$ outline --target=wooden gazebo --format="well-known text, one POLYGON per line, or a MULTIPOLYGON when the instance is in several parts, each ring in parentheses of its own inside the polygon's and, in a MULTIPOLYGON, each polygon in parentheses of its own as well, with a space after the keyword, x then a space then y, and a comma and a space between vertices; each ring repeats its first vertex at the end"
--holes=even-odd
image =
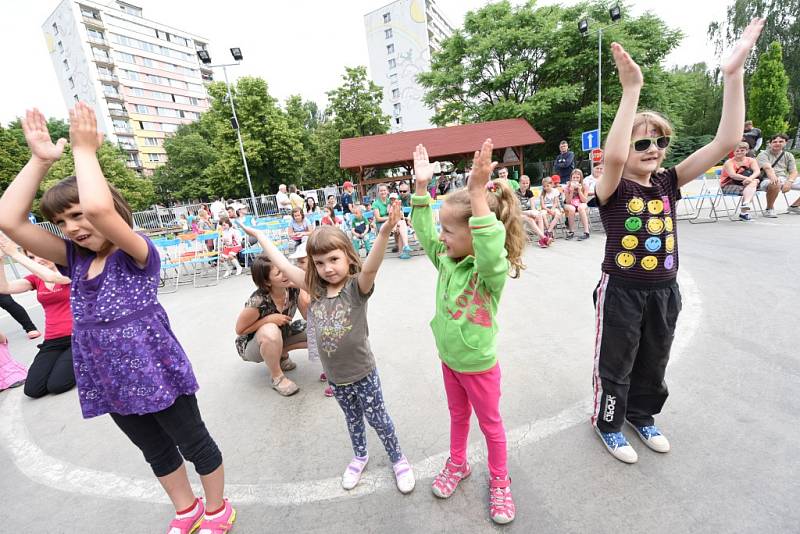
POLYGON ((413 153, 417 143, 425 145, 431 161, 446 161, 455 163, 471 160, 475 150, 479 149, 485 139, 492 138, 495 152, 494 159, 507 167, 519 167, 519 175, 523 174, 523 146, 544 143, 544 139, 539 134, 525 119, 517 118, 480 123, 344 139, 340 140, 340 167, 354 173, 356 182, 363 193, 363 188, 376 183, 397 180, 398 177, 363 179, 372 170, 405 167, 410 175, 413 164, 413 153))

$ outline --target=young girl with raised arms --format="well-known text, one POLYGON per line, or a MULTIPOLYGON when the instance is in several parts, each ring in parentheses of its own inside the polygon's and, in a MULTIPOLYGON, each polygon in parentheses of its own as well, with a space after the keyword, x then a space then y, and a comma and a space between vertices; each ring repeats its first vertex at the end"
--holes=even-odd
POLYGON ((70 137, 77 175, 64 179, 45 192, 41 202, 41 211, 68 239, 62 239, 29 222, 27 217, 38 188, 53 162, 60 158, 66 141, 61 139, 53 145, 43 115, 37 110, 28 111, 21 125, 33 156, 0 198, 0 229, 31 253, 54 262, 71 280, 71 307, 73 315, 72 351, 80 405, 85 419, 108 413, 116 424, 141 451, 177 510, 167 532, 171 534, 184 534, 197 531, 201 534, 219 534, 230 530, 237 514, 224 496, 224 472, 221 453, 203 423, 195 396, 198 386, 190 362, 171 329, 167 315, 157 300, 160 266, 159 252, 148 238, 133 231, 131 210, 123 198, 104 178, 95 152, 102 145, 102 134, 98 134, 94 111, 83 102, 70 111, 70 137), (202 481, 206 501, 195 497, 187 476, 184 458, 192 462, 202 481))
POLYGON ((654 112, 636 112, 644 77, 640 69, 620 44, 612 43, 611 48, 622 87, 622 100, 606 141, 604 174, 594 188, 607 238, 601 278, 594 293, 597 329, 594 362, 594 407, 591 421, 607 450, 620 461, 633 464, 639 457, 622 432, 623 423, 628 423, 644 444, 654 451, 664 453, 670 450, 670 443, 654 423, 654 415, 660 413, 668 395, 664 377, 682 300, 676 279, 679 262, 674 209, 680 196, 680 188, 718 162, 740 139, 745 109, 743 82, 743 65, 763 27, 763 20, 753 19, 722 69, 724 77, 723 109, 717 133, 713 140, 674 167, 660 171, 673 130, 665 118, 654 112))
POLYGON ((313 232, 306 243, 306 252, 313 262, 306 271, 292 264, 262 232, 248 227, 244 228, 247 233, 257 238, 265 253, 279 270, 297 287, 308 292, 310 299, 308 307, 308 334, 316 337, 315 347, 328 381, 345 416, 354 454, 342 477, 342 486, 349 491, 357 485, 369 460, 366 443, 365 417, 380 438, 392 463, 398 489, 403 493, 409 493, 415 486, 414 474, 408 461, 401 451, 393 422, 386 409, 375 361, 368 338, 367 305, 374 288, 374 281, 382 261, 391 231, 403 215, 399 202, 394 202, 389 209, 388 222, 381 229, 369 254, 363 264, 350 239, 342 230, 334 226, 321 226, 313 232))
POLYGON ((514 192, 505 180, 489 181, 496 162, 491 161, 493 145, 488 138, 475 155, 467 188, 448 195, 440 211, 441 234, 436 236, 430 197, 426 189, 435 171, 424 146, 418 145, 414 154, 416 193, 412 198, 412 221, 418 240, 439 272, 436 293, 436 312, 431 324, 440 359, 451 420, 450 433, 450 457, 433 483, 432 490, 437 497, 446 498, 451 496, 460 482, 472 473, 466 455, 471 413, 474 409, 487 444, 490 476, 489 499, 491 520, 500 524, 512 522, 516 514, 508 476, 506 435, 499 409, 501 373, 496 354, 497 325, 495 317, 507 276, 517 277, 523 268, 522 255, 526 242, 519 204, 514 192))

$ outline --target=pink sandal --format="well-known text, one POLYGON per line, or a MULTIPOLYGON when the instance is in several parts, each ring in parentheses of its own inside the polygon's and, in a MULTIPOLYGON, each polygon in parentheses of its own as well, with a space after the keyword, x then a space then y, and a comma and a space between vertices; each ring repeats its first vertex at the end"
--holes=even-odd
POLYGON ((198 504, 196 513, 191 516, 183 518, 174 518, 170 523, 168 533, 172 532, 172 529, 178 529, 181 534, 191 534, 196 531, 200 527, 204 517, 205 511, 202 499, 198 498, 196 501, 198 504))
POLYGON ((236 511, 232 506, 227 499, 224 499, 225 507, 223 512, 219 516, 212 519, 204 518, 200 526, 200 533, 205 534, 223 534, 231 530, 236 519, 236 511))

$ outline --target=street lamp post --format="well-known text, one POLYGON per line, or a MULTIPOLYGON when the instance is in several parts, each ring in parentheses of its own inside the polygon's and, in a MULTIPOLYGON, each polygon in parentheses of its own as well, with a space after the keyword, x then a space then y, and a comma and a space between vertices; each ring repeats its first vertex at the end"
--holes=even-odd
MULTIPOLYGON (((603 30, 609 26, 601 26, 596 29, 598 37, 598 106, 597 115, 598 147, 601 143, 602 113, 602 40, 603 30)), ((609 13, 612 23, 618 21, 621 17, 621 9, 619 4, 609 9, 609 13)), ((579 23, 578 28, 582 35, 586 35, 589 31, 589 23, 588 19, 582 19, 579 23)))
POLYGON ((228 100, 230 104, 232 113, 231 124, 237 134, 238 141, 250 193, 251 201, 253 208, 253 213, 255 217, 259 216, 258 209, 250 175, 242 139, 234 102, 227 73, 227 67, 232 66, 238 66, 244 58, 239 47, 230 49, 232 55, 236 63, 211 65, 211 59, 209 53, 205 50, 198 50, 197 54, 200 60, 209 68, 222 68, 224 76, 228 100))

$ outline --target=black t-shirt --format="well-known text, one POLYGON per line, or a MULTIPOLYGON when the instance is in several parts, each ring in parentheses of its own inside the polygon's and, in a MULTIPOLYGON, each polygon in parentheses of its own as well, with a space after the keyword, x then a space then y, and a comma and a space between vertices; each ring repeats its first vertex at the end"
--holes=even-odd
POLYGON ((758 142, 758 139, 762 137, 762 133, 760 129, 756 128, 753 128, 747 132, 743 133, 743 140, 748 143, 750 149, 753 150, 758 142))
POLYGON ((342 209, 343 213, 350 213, 350 209, 349 207, 353 202, 351 193, 344 192, 341 196, 341 201, 342 209))
POLYGON ((531 198, 533 198, 533 192, 529 189, 523 193, 521 189, 517 189, 515 193, 516 193, 518 199, 522 210, 531 210, 531 198))
POLYGON ((602 222, 606 232, 605 256, 602 265, 603 272, 615 276, 642 281, 665 281, 676 278, 678 267, 677 227, 674 220, 676 203, 680 197, 675 168, 673 167, 661 173, 654 173, 651 177, 651 187, 646 187, 623 177, 616 191, 599 209, 602 222))

